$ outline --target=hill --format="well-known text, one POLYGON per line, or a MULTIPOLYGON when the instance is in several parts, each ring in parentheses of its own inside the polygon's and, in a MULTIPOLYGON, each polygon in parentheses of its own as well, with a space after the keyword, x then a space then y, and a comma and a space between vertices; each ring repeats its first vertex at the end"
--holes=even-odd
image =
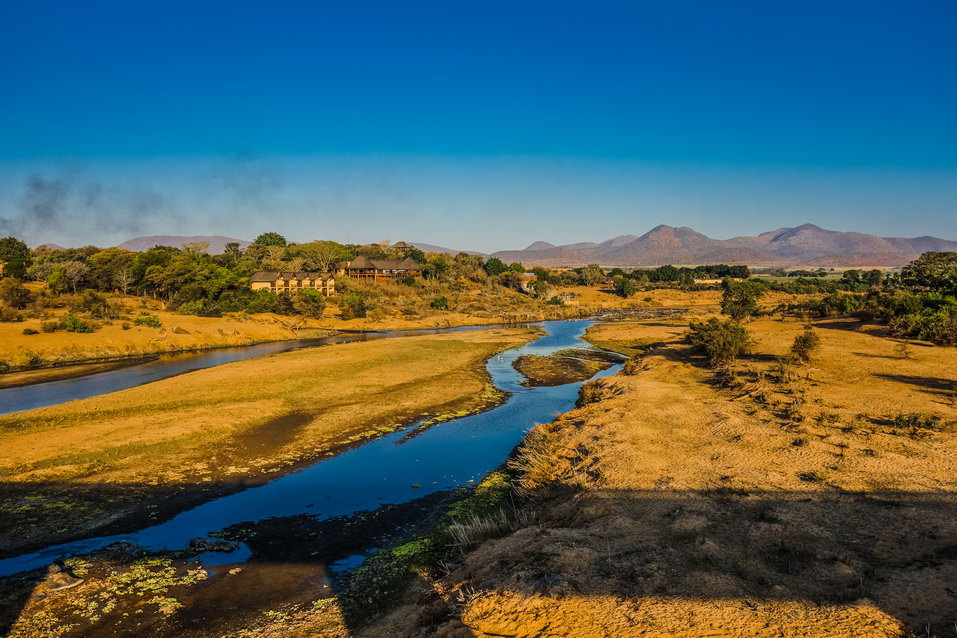
POLYGON ((826 230, 812 224, 781 228, 754 236, 743 236, 722 240, 710 238, 690 228, 659 225, 641 236, 623 235, 599 243, 585 242, 557 246, 543 241, 534 242, 523 250, 498 251, 493 255, 507 262, 520 262, 528 266, 576 266, 592 263, 608 266, 655 266, 669 264, 741 263, 760 266, 826 265, 831 266, 899 266, 912 261, 918 254, 931 250, 957 251, 957 242, 928 236, 913 238, 886 238, 864 233, 826 230))

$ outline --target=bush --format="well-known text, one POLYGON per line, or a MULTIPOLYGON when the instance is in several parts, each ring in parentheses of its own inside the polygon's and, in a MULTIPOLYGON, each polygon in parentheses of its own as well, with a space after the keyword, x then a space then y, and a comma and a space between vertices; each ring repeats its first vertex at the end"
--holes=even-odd
POLYGON ((67 313, 60 318, 59 323, 60 329, 61 329, 67 332, 82 333, 92 333, 95 329, 94 325, 83 320, 71 313, 67 313))
POLYGON ((35 335, 40 333, 36 330, 31 328, 24 328, 22 332, 22 334, 27 335, 35 335))
POLYGON ((18 322, 23 320, 23 316, 15 309, 9 306, 0 304, 0 322, 18 322))
POLYGON ((437 296, 431 300, 430 305, 431 308, 439 310, 449 310, 449 303, 448 299, 444 296, 437 296))
POLYGON ((341 318, 347 320, 357 318, 362 318, 366 317, 369 307, 365 297, 362 293, 354 291, 348 293, 342 297, 341 308, 341 318))
POLYGON ((115 304, 110 302, 104 295, 91 291, 87 291, 72 301, 71 308, 74 312, 86 312, 95 318, 110 319, 117 319, 120 315, 120 308, 115 304))
POLYGON ((813 352, 817 350, 820 346, 820 336, 808 325, 804 332, 795 338, 790 351, 794 358, 805 364, 810 363, 813 352))
POLYGON ((932 431, 938 431, 940 428, 941 417, 936 415, 926 416, 916 413, 899 413, 892 421, 892 425, 895 429, 905 431, 909 436, 916 437, 925 435, 932 431))
POLYGON ((162 325, 160 318, 156 315, 142 315, 133 319, 133 324, 140 326, 144 326, 156 328, 160 328, 162 325))
POLYGON ((723 321, 711 317, 707 322, 692 322, 687 335, 692 344, 702 349, 713 367, 723 366, 729 364, 742 355, 749 353, 752 345, 751 333, 735 319, 723 321))
POLYGON ((58 320, 54 320, 47 321, 41 322, 41 327, 40 325, 41 332, 48 333, 57 332, 60 328, 60 324, 58 320))

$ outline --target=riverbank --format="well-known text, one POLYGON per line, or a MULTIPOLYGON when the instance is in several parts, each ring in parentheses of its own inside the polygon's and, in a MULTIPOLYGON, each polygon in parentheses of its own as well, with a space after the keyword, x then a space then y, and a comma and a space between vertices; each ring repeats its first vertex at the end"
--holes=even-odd
POLYGON ((589 403, 532 432, 517 455, 515 488, 528 497, 512 520, 520 522, 445 558, 441 567, 423 568, 396 610, 350 636, 482 636, 596 635, 697 637, 704 635, 880 637, 953 636, 957 602, 951 586, 957 578, 953 541, 957 536, 957 393, 957 349, 912 343, 905 359, 883 327, 841 318, 813 322, 823 344, 811 363, 781 374, 776 361, 805 328, 800 322, 761 320, 748 324, 756 339, 754 354, 740 361, 732 375, 718 376, 683 339, 686 321, 607 322, 591 328, 588 339, 598 343, 658 343, 622 374, 590 384, 589 403))
POLYGON ((78 367, 71 373, 68 367, 129 361, 145 357, 323 336, 342 331, 394 331, 533 322, 547 320, 574 319, 621 310, 625 312, 652 312, 677 306, 715 306, 721 295, 716 292, 692 293, 670 290, 655 290, 625 300, 610 290, 579 286, 557 290, 570 301, 563 305, 531 304, 526 306, 457 312, 432 310, 420 315, 408 316, 398 313, 343 320, 337 307, 330 303, 323 317, 318 319, 267 313, 250 315, 237 313, 216 317, 200 317, 169 312, 156 300, 130 296, 110 295, 110 301, 123 309, 126 318, 113 320, 87 320, 98 325, 96 330, 88 333, 42 331, 42 323, 63 315, 67 310, 47 310, 49 316, 16 322, 0 322, 0 388, 21 384, 6 375, 22 372, 37 372, 23 377, 33 383, 88 374, 78 367))
POLYGON ((354 343, 282 353, 193 372, 154 383, 62 405, 0 417, 0 444, 6 452, 0 463, 0 546, 5 554, 123 526, 125 521, 161 520, 174 511, 216 495, 268 480, 299 465, 430 415, 435 417, 481 410, 499 398, 489 385, 483 362, 493 354, 526 342, 539 334, 534 328, 521 327, 354 343))

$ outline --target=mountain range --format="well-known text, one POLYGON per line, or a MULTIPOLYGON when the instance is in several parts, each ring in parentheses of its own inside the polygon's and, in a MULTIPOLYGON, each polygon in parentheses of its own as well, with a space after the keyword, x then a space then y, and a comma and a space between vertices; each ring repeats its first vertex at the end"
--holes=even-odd
POLYGON ((621 235, 599 243, 587 242, 559 245, 538 240, 522 250, 499 251, 492 255, 508 263, 519 262, 527 266, 575 266, 593 263, 605 266, 630 266, 689 265, 724 263, 763 266, 898 266, 906 264, 926 251, 957 251, 957 242, 926 236, 914 238, 888 238, 862 233, 825 230, 811 223, 795 227, 785 227, 753 236, 743 236, 722 240, 710 238, 690 228, 660 225, 642 235, 621 235))
MULTIPOLYGON (((642 235, 623 234, 599 243, 586 242, 558 245, 538 240, 523 249, 499 251, 491 254, 507 263, 519 262, 527 266, 559 267, 592 264, 627 267, 665 265, 746 264, 756 266, 791 266, 878 267, 902 266, 926 251, 957 251, 957 242, 929 236, 910 238, 881 237, 863 233, 826 230, 811 223, 795 227, 786 227, 752 236, 741 236, 723 240, 710 238, 690 228, 660 225, 642 235)), ((120 248, 142 251, 157 245, 178 246, 193 242, 208 242, 211 254, 222 253, 227 242, 236 242, 245 248, 249 241, 220 236, 162 236, 135 237, 119 244, 120 248)), ((423 251, 453 254, 464 252, 487 257, 485 253, 454 249, 426 243, 409 241, 423 251)))

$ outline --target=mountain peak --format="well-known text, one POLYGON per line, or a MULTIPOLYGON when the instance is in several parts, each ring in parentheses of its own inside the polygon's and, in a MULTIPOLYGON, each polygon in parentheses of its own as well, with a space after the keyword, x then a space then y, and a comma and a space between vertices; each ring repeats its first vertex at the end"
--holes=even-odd
POLYGON ((536 241, 525 248, 525 250, 544 250, 553 248, 557 248, 555 245, 548 242, 542 241, 536 241))

